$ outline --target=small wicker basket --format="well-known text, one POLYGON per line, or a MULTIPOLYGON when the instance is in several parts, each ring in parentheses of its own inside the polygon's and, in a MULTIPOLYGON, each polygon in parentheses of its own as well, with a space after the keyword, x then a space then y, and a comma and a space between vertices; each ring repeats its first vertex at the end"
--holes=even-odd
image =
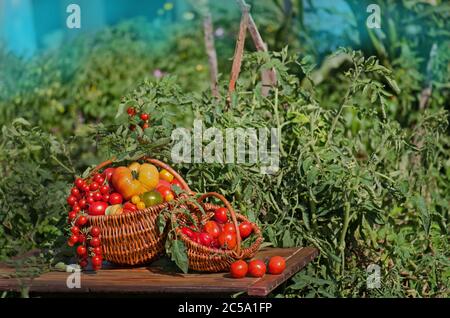
MULTIPOLYGON (((209 247, 204 246, 192 240, 186 235, 182 233, 180 226, 176 228, 177 235, 186 245, 189 262, 189 268, 196 271, 209 272, 216 272, 227 271, 233 262, 240 259, 246 259, 254 257, 260 246, 263 241, 263 237, 261 231, 256 224, 252 223, 253 229, 253 234, 257 239, 247 248, 242 248, 242 240, 240 236, 239 230, 236 231, 237 243, 235 249, 231 250, 226 250, 209 247)), ((198 201, 202 206, 206 213, 201 219, 202 224, 213 218, 214 212, 219 206, 208 203, 203 203, 204 199, 211 197, 215 197, 222 201, 229 212, 233 223, 236 229, 238 229, 238 222, 250 221, 242 215, 235 212, 231 205, 223 195, 214 192, 210 192, 199 197, 198 201)), ((182 218, 179 218, 178 223, 181 225, 186 221, 182 218)))

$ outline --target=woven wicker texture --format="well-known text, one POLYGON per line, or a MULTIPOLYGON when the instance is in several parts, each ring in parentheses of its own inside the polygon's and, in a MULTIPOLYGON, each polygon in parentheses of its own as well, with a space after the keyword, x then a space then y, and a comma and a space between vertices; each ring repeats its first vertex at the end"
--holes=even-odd
MULTIPOLYGON (((192 240, 187 236, 181 232, 181 226, 176 229, 178 237, 185 243, 189 261, 189 268, 196 271, 209 272, 215 272, 228 271, 231 264, 238 259, 246 259, 254 257, 260 246, 263 241, 262 233, 255 223, 251 223, 253 228, 253 234, 256 238, 254 242, 248 248, 242 248, 242 241, 238 230, 236 231, 237 243, 234 250, 226 250, 209 247, 204 246, 192 240)), ((250 222, 247 218, 240 214, 236 213, 229 202, 221 195, 217 193, 211 192, 201 196, 197 201, 201 202, 208 197, 215 197, 221 200, 230 213, 231 219, 237 230, 238 228, 238 222, 250 222)), ((203 224, 214 217, 214 212, 219 206, 208 203, 201 203, 206 213, 201 219, 203 224)), ((183 219, 179 219, 179 224, 183 225, 183 219)))

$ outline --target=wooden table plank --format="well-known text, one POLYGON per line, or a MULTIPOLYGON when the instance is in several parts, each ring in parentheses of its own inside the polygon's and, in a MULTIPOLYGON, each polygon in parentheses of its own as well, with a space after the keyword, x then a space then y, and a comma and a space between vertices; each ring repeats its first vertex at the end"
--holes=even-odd
MULTIPOLYGON (((275 255, 286 257, 286 271, 280 275, 266 275, 262 278, 246 277, 242 279, 232 279, 228 273, 191 273, 185 274, 180 272, 168 271, 164 260, 158 261, 147 267, 121 268, 106 268, 96 272, 88 271, 83 271, 80 276, 81 282, 81 288, 68 289, 66 281, 70 274, 65 272, 52 272, 46 273, 32 280, 29 289, 30 293, 138 293, 199 293, 206 294, 213 293, 230 294, 240 292, 246 292, 252 296, 266 296, 275 288, 284 282, 310 262, 318 253, 317 249, 309 247, 298 248, 265 248, 258 252, 256 258, 265 260, 275 255)), ((0 278, 0 291, 20 291, 20 280, 13 278, 0 278)), ((12 269, 0 268, 0 272, 4 274, 12 269)))

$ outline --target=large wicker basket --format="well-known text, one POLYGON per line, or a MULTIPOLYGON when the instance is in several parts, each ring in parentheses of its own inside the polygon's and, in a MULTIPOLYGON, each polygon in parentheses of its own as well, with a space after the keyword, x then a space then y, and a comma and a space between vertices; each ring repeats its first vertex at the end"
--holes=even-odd
MULTIPOLYGON (((156 222, 159 212, 170 205, 167 203, 163 203, 133 213, 105 216, 88 216, 88 226, 98 226, 101 230, 102 251, 103 259, 116 264, 125 265, 134 265, 146 263, 151 261, 158 257, 164 250, 164 245, 167 232, 160 233, 156 222)), ((141 158, 144 160, 170 172, 181 183, 183 190, 191 192, 188 185, 178 173, 168 165, 156 159, 146 158, 141 158)), ((114 160, 109 160, 97 166, 91 173, 89 178, 96 173, 112 164, 114 160)))
MULTIPOLYGON (((216 272, 227 271, 233 262, 240 259, 246 259, 254 257, 260 246, 263 241, 262 233, 256 224, 252 223, 253 233, 257 239, 247 248, 242 248, 242 242, 239 231, 236 231, 237 243, 235 249, 231 250, 226 250, 209 247, 204 246, 190 239, 187 235, 183 234, 181 230, 184 220, 180 218, 178 223, 182 225, 176 228, 177 235, 186 245, 189 263, 189 268, 196 271, 209 272, 216 272)), ((233 223, 238 230, 238 221, 241 222, 249 221, 246 217, 235 212, 231 205, 223 195, 214 192, 210 192, 199 197, 198 201, 202 206, 206 213, 201 218, 202 224, 213 218, 214 212, 219 206, 208 203, 203 203, 204 199, 211 197, 215 197, 222 201, 229 212, 233 223)))

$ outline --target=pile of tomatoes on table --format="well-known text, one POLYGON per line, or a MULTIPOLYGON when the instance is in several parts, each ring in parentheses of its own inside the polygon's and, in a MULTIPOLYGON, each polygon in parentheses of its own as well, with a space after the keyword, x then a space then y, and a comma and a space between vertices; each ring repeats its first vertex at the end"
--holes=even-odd
POLYGON ((181 232, 193 241, 207 247, 231 250, 235 248, 237 243, 236 233, 238 230, 242 240, 244 240, 251 235, 253 231, 253 227, 251 223, 246 221, 239 224, 237 230, 233 223, 229 222, 228 215, 227 216, 228 210, 224 207, 218 207, 214 213, 214 220, 207 221, 199 230, 195 230, 195 228, 188 226, 181 227, 181 232))
POLYGON ((253 260, 248 263, 243 260, 238 260, 231 264, 230 269, 230 275, 234 278, 242 278, 248 275, 252 277, 263 277, 267 273, 274 275, 278 275, 283 273, 286 267, 286 263, 284 258, 280 256, 273 256, 268 260, 267 265, 264 261, 257 259, 253 260))
POLYGON ((67 202, 71 209, 68 215, 68 220, 71 225, 71 235, 68 241, 69 246, 76 246, 80 267, 86 267, 90 256, 93 269, 97 270, 101 267, 102 259, 101 240, 100 236, 101 230, 97 227, 87 227, 88 216, 117 215, 131 213, 163 203, 174 200, 175 194, 172 190, 174 186, 182 187, 179 181, 166 169, 158 170, 156 166, 146 163, 133 162, 128 166, 123 166, 105 169, 102 173, 96 173, 86 180, 81 178, 76 179, 68 197, 67 202))

